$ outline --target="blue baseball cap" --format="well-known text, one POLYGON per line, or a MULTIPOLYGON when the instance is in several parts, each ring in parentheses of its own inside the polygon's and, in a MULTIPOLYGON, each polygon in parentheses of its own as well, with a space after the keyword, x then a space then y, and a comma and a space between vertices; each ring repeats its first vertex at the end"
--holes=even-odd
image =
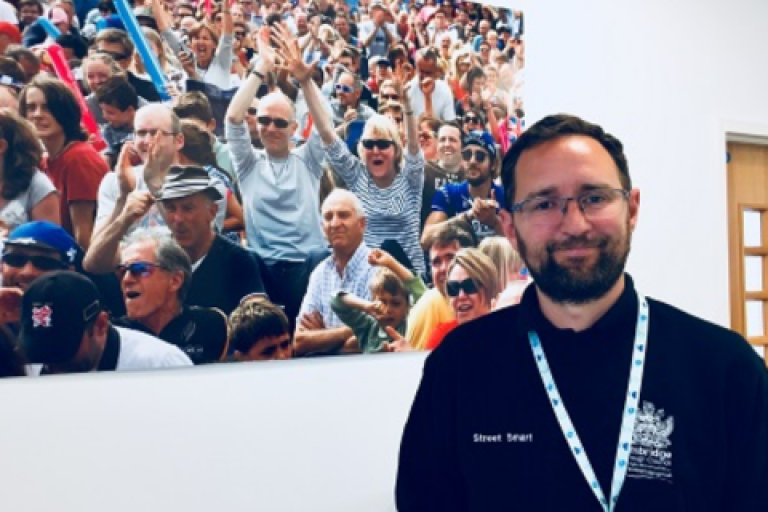
POLYGON ((19 226, 12 231, 4 245, 13 245, 43 249, 60 253, 62 260, 70 264, 74 264, 79 251, 79 247, 73 238, 62 227, 47 221, 32 221, 19 226))
POLYGON ((470 145, 478 145, 488 152, 492 160, 496 160, 497 151, 495 142, 491 134, 485 131, 474 130, 468 133, 463 140, 463 147, 467 147, 470 145))

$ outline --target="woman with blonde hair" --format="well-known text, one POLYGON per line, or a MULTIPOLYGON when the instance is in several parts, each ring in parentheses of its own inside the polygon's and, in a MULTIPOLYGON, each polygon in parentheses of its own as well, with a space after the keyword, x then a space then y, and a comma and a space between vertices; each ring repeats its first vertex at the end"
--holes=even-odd
MULTIPOLYGON (((176 87, 179 93, 183 93, 186 80, 186 74, 180 69, 180 65, 174 61, 176 60, 158 32, 151 28, 142 26, 142 30, 154 54, 157 58, 161 69, 164 74, 176 87)), ((145 79, 149 79, 144 62, 142 60, 138 51, 134 52, 133 67, 135 74, 145 79)))
POLYGON ((402 68, 397 71, 396 90, 402 101, 406 135, 406 145, 404 149, 397 126, 389 117, 377 113, 366 121, 358 147, 359 158, 351 152, 344 141, 336 134, 331 118, 327 115, 320 89, 312 79, 313 67, 304 62, 296 37, 284 27, 275 24, 273 40, 281 47, 276 51, 282 62, 279 68, 288 72, 298 80, 304 94, 317 131, 324 145, 326 160, 363 204, 366 216, 365 243, 371 248, 379 248, 386 242, 399 244, 405 256, 400 262, 421 275, 426 269, 423 252, 419 242, 421 204, 424 181, 425 159, 418 142, 417 124, 410 101, 403 89, 404 77, 402 68))
POLYGON ((499 284, 499 293, 494 299, 493 309, 495 310, 514 305, 519 303, 523 292, 530 282, 523 273, 525 265, 519 254, 505 237, 494 236, 486 238, 479 244, 478 249, 492 260, 498 272, 499 284))
POLYGON ((428 350, 432 350, 438 346, 449 332, 457 326, 471 321, 489 313, 493 310, 493 303, 500 289, 498 272, 493 262, 488 256, 478 249, 470 248, 465 248, 458 251, 448 270, 448 275, 445 287, 450 306, 455 316, 454 320, 437 326, 424 347, 428 350))

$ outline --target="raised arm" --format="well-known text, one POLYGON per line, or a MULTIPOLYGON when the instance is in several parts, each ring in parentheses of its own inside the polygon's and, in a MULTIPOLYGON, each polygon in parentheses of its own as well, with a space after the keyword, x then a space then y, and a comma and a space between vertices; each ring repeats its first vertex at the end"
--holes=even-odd
POLYGON ((257 92, 262 83, 262 78, 274 68, 275 58, 275 53, 269 44, 269 27, 263 26, 257 39, 257 49, 259 58, 248 77, 241 85, 230 103, 226 113, 226 118, 231 124, 243 124, 247 109, 250 107, 257 92))
POLYGON ((406 130, 406 139, 408 154, 415 155, 421 151, 418 139, 418 124, 411 105, 409 90, 411 86, 411 82, 407 82, 406 71, 405 67, 401 66, 395 73, 396 78, 395 83, 399 95, 402 99, 406 130))
POLYGON ((312 78, 313 70, 317 65, 317 61, 309 65, 304 63, 298 43, 294 35, 286 27, 276 24, 273 28, 273 41, 278 44, 277 54, 282 61, 278 69, 284 70, 297 79, 303 92, 316 129, 324 145, 330 145, 337 138, 333 125, 332 119, 328 116, 324 107, 321 92, 312 78))
POLYGON ((413 279, 414 275, 411 271, 400 263, 387 252, 380 249, 372 249, 369 255, 369 264, 386 268, 391 271, 400 279, 404 282, 413 279))

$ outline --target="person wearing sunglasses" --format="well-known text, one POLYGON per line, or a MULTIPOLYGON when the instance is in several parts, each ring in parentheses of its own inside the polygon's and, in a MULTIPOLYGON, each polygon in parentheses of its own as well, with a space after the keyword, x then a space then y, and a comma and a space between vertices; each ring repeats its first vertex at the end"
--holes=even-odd
POLYGON ((21 311, 21 329, 19 346, 28 363, 27 375, 33 376, 80 373, 99 371, 124 371, 182 367, 192 366, 192 361, 180 349, 153 336, 135 330, 118 327, 111 322, 109 312, 104 309, 98 289, 88 278, 72 271, 54 271, 41 277, 33 283, 22 298, 21 311))
MULTIPOLYGON (((368 223, 365 235, 366 244, 372 248, 380 248, 386 240, 393 240, 400 245, 414 270, 421 275, 425 270, 424 257, 418 242, 421 198, 423 186, 425 160, 418 142, 416 119, 408 98, 404 98, 403 107, 407 145, 403 147, 397 127, 388 117, 378 114, 372 117, 366 122, 358 148, 359 158, 354 156, 345 143, 335 134, 331 120, 324 115, 323 100, 319 89, 311 79, 311 68, 302 60, 296 39, 282 27, 274 27, 280 46, 278 52, 284 67, 297 79, 303 91, 317 130, 325 146, 325 154, 329 164, 342 178, 350 190, 360 198, 364 206, 368 223)), ((398 82, 398 92, 402 95, 402 82, 398 82)))
POLYGON ((354 121, 366 121, 376 113, 374 110, 360 101, 363 84, 360 78, 348 72, 344 72, 338 78, 335 85, 335 89, 336 97, 331 99, 330 103, 333 110, 333 121, 336 128, 336 132, 341 138, 346 138, 346 129, 348 125, 354 121))
POLYGON ((115 270, 121 285, 126 308, 126 316, 116 320, 115 325, 145 332, 179 347, 197 365, 221 361, 228 355, 228 336, 227 317, 220 309, 206 308, 187 304, 188 293, 192 283, 192 268, 188 254, 164 228, 138 229, 126 238, 121 249, 120 263, 115 270))
POLYGON ((150 102, 160 102, 161 98, 154 84, 150 81, 142 79, 130 70, 132 64, 135 47, 133 42, 125 31, 113 28, 107 28, 99 32, 94 40, 97 51, 110 56, 125 72, 129 82, 134 88, 139 96, 150 102))
MULTIPOLYGON (((327 256, 327 243, 320 228, 320 181, 324 173, 324 155, 320 138, 315 129, 311 131, 306 142, 298 148, 292 147, 291 138, 298 127, 294 103, 281 92, 270 93, 259 100, 255 117, 250 113, 256 93, 268 74, 274 70, 275 52, 269 41, 270 26, 263 26, 257 39, 258 55, 249 74, 230 102, 225 119, 226 138, 242 194, 247 246, 262 258, 266 272, 262 274, 270 299, 276 304, 283 305, 290 321, 295 322, 307 287, 310 273, 315 264, 327 256), (264 149, 254 149, 248 125, 255 119, 264 149)), ((330 115, 324 108, 323 116, 331 123, 330 115)))
POLYGON ((439 346, 447 334, 457 326, 467 323, 489 313, 493 310, 493 301, 499 292, 498 273, 492 260, 478 249, 470 248, 460 250, 456 255, 448 270, 448 279, 445 284, 445 288, 449 303, 455 317, 452 321, 437 325, 426 344, 425 349, 433 350, 439 346))
POLYGON ((432 212, 428 218, 422 236, 422 243, 426 244, 433 231, 443 224, 449 222, 458 222, 470 225, 479 241, 489 236, 503 235, 503 228, 499 218, 500 208, 499 202, 504 196, 502 187, 494 182, 497 160, 496 146, 490 134, 478 131, 469 133, 463 140, 464 181, 457 184, 447 184, 437 190, 432 199, 432 212))

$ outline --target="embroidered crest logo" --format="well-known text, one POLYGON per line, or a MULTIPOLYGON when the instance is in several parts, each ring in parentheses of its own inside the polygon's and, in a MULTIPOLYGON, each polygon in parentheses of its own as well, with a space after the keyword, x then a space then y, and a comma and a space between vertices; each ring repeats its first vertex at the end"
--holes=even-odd
POLYGON ((41 307, 33 307, 32 314, 33 328, 46 327, 51 327, 52 323, 52 310, 50 306, 46 305, 41 307))
POLYGON ((644 401, 637 415, 633 436, 631 455, 628 468, 627 477, 657 480, 672 482, 672 466, 673 454, 671 450, 672 444, 671 436, 674 431, 674 417, 666 415, 664 409, 657 409, 653 403, 644 401))

